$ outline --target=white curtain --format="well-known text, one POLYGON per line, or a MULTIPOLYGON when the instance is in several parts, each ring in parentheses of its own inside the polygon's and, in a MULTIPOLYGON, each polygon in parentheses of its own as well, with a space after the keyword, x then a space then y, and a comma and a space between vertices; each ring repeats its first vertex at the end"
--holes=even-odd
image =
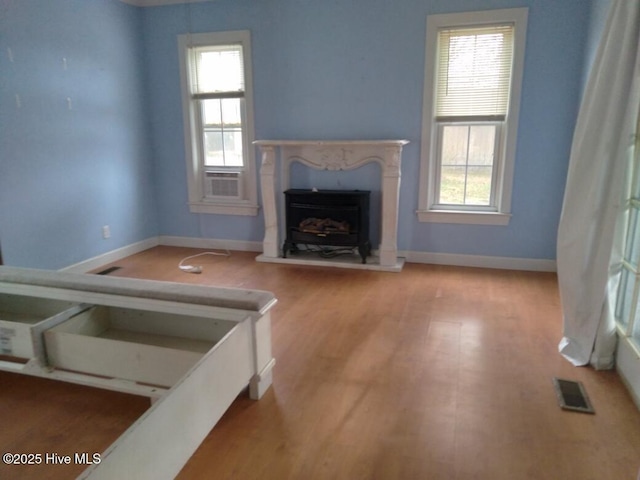
POLYGON ((616 340, 613 314, 617 288, 625 215, 624 203, 628 196, 630 161, 633 151, 640 107, 640 0, 613 0, 581 105, 573 140, 563 207, 558 233, 557 256, 559 286, 563 312, 564 332, 559 347, 560 353, 575 365, 592 365, 596 368, 612 368, 614 361, 616 340))

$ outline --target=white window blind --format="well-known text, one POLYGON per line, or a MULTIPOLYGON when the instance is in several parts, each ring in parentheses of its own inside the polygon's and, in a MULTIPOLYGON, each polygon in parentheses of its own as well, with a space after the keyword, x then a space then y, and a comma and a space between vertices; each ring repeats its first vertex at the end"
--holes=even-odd
POLYGON ((191 49, 192 60, 190 63, 191 93, 197 99, 227 98, 231 97, 236 98, 243 97, 245 88, 244 81, 243 54, 241 45, 223 45, 225 46, 201 47, 195 47, 191 49))
POLYGON ((438 32, 438 65, 436 83, 436 119, 439 121, 468 119, 473 120, 504 120, 508 109, 512 69, 514 25, 502 25, 467 28, 443 29, 438 32))

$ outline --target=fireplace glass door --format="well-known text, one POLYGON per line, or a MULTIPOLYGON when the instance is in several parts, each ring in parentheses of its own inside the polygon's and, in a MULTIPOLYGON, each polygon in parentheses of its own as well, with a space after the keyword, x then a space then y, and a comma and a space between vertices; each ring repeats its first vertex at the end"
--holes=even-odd
POLYGON ((369 233, 369 214, 370 192, 358 190, 318 190, 290 189, 285 192, 286 218, 286 239, 283 246, 283 258, 289 253, 296 254, 303 245, 305 250, 316 251, 324 256, 331 256, 357 248, 363 264, 371 253, 369 233))

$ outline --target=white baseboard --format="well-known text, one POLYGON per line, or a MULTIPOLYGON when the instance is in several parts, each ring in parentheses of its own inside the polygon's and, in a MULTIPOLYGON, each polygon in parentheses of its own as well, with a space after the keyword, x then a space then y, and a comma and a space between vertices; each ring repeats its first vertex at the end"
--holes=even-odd
MULTIPOLYGON (((206 249, 227 250, 255 252, 262 252, 263 242, 175 236, 157 236, 120 248, 64 268, 60 271, 83 273, 159 245, 206 249)), ((399 251, 398 256, 405 259, 407 263, 416 263, 514 270, 552 272, 557 271, 556 261, 549 259, 535 259, 454 254, 408 251, 399 251)))
POLYGON ((208 238, 180 237, 174 236, 158 236, 160 245, 194 248, 213 249, 242 251, 255 252, 262 252, 262 242, 256 242, 236 240, 228 240, 208 238))
MULTIPOLYGON (((556 261, 549 259, 535 259, 485 256, 406 251, 398 251, 398 257, 409 263, 418 263, 500 269, 530 271, 553 272, 557 271, 556 261)), ((159 236, 159 245, 176 246, 194 248, 226 249, 239 251, 262 252, 263 248, 262 242, 255 242, 206 238, 159 236)), ((372 255, 378 255, 377 250, 373 250, 372 255)))
POLYGON ((556 261, 549 259, 535 259, 504 257, 482 256, 475 255, 453 254, 422 252, 407 251, 398 253, 405 258, 408 263, 418 263, 457 266, 475 267, 497 269, 550 272, 556 272, 557 268, 556 261))
POLYGON ((121 259, 154 247, 158 245, 158 237, 151 237, 151 238, 111 251, 89 259, 69 266, 59 270, 62 271, 76 273, 84 273, 95 269, 103 265, 117 261, 121 259))

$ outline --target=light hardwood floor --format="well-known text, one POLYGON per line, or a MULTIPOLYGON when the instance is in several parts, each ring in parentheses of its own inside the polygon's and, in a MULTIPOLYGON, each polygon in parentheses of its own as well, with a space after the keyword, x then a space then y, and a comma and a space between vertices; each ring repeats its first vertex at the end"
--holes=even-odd
MULTIPOLYGON (((615 373, 573 367, 556 352, 561 333, 561 315, 555 274, 406 264, 401 274, 256 263, 254 253, 232 252, 231 257, 201 257, 190 262, 205 267, 201 276, 178 271, 178 260, 201 250, 159 247, 112 264, 123 267, 110 275, 269 290, 280 300, 272 315, 273 352, 277 360, 272 387, 257 403, 241 394, 181 472, 179 479, 382 479, 564 479, 635 479, 640 467, 640 413, 615 373), (593 416, 559 409, 551 381, 554 376, 583 381, 597 413, 593 416)), ((143 398, 24 377, 0 372, 0 451, 68 453, 102 451, 149 405, 143 398)), ((83 467, 0 467, 0 478, 73 478, 83 467)))

